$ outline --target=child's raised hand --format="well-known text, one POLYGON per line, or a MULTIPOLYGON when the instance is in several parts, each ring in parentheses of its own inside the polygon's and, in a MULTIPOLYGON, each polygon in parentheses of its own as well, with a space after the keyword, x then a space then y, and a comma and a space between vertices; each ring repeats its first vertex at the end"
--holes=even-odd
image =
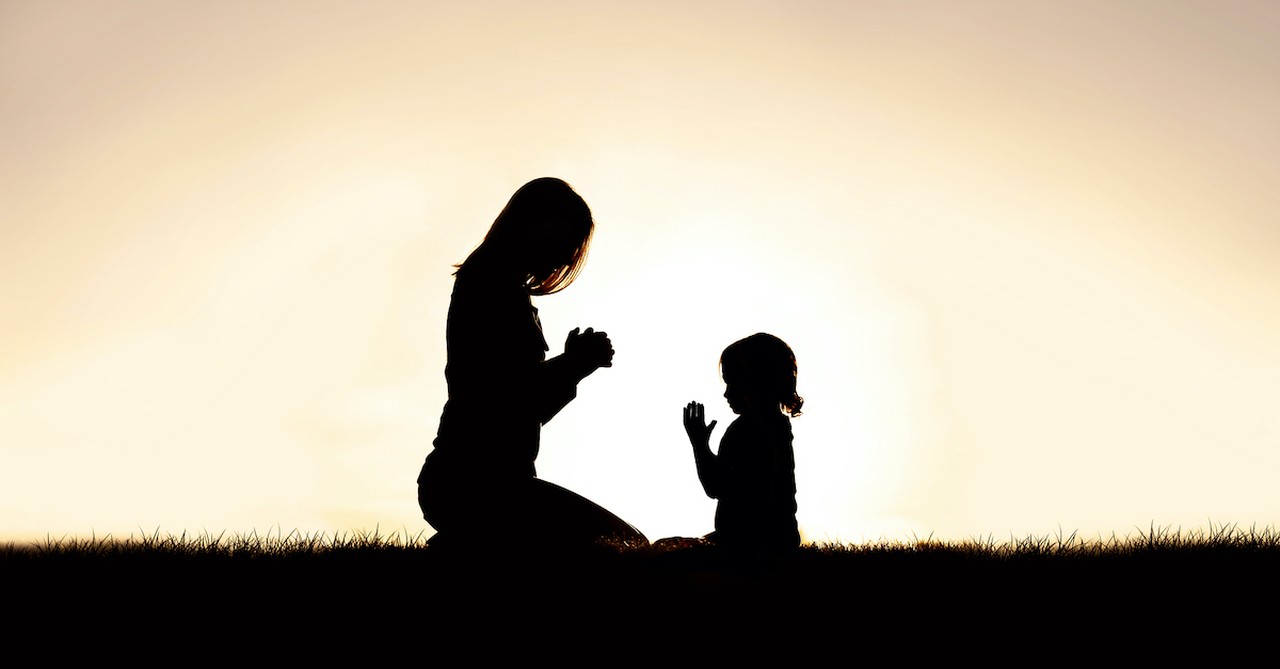
POLYGON ((705 422, 705 413, 703 404, 691 402, 683 409, 683 420, 686 432, 693 446, 709 448, 709 441, 716 424, 714 419, 708 426, 705 422))

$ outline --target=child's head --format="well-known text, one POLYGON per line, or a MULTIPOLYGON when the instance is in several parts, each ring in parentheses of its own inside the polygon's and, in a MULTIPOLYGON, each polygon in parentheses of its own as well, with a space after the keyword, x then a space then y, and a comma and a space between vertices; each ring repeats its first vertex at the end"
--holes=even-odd
POLYGON ((800 416, 803 399, 796 391, 797 363, 793 352, 780 338, 764 333, 757 333, 732 344, 723 351, 720 362, 722 376, 726 384, 725 396, 735 413, 776 410, 780 409, 791 416, 800 416))

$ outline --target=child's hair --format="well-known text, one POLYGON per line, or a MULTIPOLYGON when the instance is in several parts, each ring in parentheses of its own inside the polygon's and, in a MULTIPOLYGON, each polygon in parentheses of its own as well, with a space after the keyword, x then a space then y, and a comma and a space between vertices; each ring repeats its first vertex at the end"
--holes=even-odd
POLYGON ((757 333, 733 343, 723 351, 720 361, 721 372, 727 382, 730 376, 736 382, 744 384, 763 399, 777 401, 781 409, 793 417, 800 415, 804 400, 796 391, 797 365, 795 355, 787 344, 777 337, 766 333, 757 333))
POLYGON ((459 270, 483 266, 508 265, 537 245, 535 229, 552 221, 563 228, 570 246, 567 261, 542 275, 529 274, 524 281, 531 295, 545 295, 557 292, 568 286, 579 274, 585 261, 594 229, 594 221, 589 207, 567 182, 553 177, 543 177, 529 182, 517 190, 495 220, 482 243, 464 261, 454 266, 459 270))

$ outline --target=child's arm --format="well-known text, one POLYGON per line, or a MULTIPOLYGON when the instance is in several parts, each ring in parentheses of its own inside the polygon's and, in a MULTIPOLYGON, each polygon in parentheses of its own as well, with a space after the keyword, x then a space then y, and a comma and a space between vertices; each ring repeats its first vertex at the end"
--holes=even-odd
POLYGON ((704 406, 699 403, 691 401, 685 408, 683 413, 684 425, 693 449, 698 476, 707 495, 712 498, 718 498, 720 485, 716 457, 709 448, 710 436, 716 424, 714 419, 708 426, 705 422, 704 406))

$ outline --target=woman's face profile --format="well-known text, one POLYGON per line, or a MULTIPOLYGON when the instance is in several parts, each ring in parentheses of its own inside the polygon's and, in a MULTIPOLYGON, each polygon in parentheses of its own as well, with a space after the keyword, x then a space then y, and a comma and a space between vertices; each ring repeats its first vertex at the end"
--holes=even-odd
POLYGON ((575 252, 582 241, 571 225, 562 221, 550 221, 537 225, 527 236, 527 260, 529 273, 536 277, 544 277, 572 262, 575 252))

